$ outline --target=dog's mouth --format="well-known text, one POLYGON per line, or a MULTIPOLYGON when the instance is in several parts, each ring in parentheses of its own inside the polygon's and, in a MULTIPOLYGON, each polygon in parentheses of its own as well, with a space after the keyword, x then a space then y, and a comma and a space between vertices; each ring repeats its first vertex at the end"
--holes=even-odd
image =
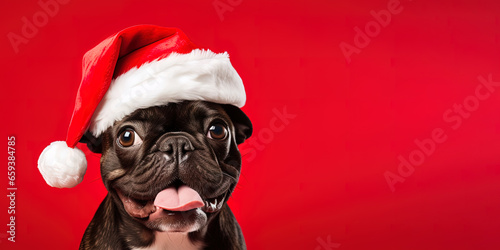
POLYGON ((116 190, 123 204, 126 211, 133 217, 146 221, 152 217, 156 218, 159 213, 162 216, 175 216, 185 218, 185 215, 195 212, 197 209, 209 214, 217 212, 222 208, 226 198, 226 193, 212 198, 202 198, 198 192, 186 185, 181 185, 179 186, 171 186, 159 192, 155 198, 146 200, 134 197, 131 195, 126 195, 116 188, 116 190))

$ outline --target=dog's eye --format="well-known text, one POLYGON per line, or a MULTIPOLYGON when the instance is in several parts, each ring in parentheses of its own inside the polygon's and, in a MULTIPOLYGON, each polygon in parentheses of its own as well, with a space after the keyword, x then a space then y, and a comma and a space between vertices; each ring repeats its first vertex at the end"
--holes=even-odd
POLYGON ((224 126, 220 124, 214 124, 210 126, 207 136, 212 139, 221 140, 225 139, 227 136, 228 132, 225 126, 224 126))
POLYGON ((141 144, 142 142, 141 138, 139 137, 133 129, 127 128, 129 129, 125 129, 119 136, 118 141, 121 146, 125 147, 129 147, 141 144))

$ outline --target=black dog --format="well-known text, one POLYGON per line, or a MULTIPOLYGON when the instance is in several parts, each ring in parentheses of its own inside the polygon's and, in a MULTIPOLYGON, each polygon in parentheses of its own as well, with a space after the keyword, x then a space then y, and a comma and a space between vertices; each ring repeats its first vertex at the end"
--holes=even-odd
POLYGON ((94 138, 87 133, 82 140, 92 151, 102 153, 101 164, 101 175, 108 192, 85 232, 79 249, 242 249, 246 249, 244 239, 237 221, 226 203, 237 183, 241 166, 241 157, 237 146, 250 136, 252 132, 251 122, 241 110, 231 105, 223 105, 200 101, 188 101, 180 103, 138 110, 113 125, 98 138, 94 138))

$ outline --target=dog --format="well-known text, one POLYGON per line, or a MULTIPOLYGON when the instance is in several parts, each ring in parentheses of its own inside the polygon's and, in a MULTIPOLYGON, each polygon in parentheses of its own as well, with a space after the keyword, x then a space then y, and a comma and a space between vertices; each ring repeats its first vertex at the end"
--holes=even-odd
POLYGON ((227 203, 237 183, 241 167, 241 156, 237 146, 252 135, 252 125, 248 117, 237 107, 225 104, 218 104, 205 101, 186 101, 136 110, 109 128, 97 138, 88 133, 81 140, 94 152, 101 153, 101 176, 108 193, 85 231, 79 249, 203 249, 207 250, 246 249, 244 238, 239 226, 227 203))

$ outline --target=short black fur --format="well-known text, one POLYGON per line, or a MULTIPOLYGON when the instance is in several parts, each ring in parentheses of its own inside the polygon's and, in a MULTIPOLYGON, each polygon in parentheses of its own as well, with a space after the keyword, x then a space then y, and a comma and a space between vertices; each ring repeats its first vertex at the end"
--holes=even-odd
POLYGON ((188 101, 180 103, 138 110, 113 125, 97 138, 87 132, 81 142, 86 143, 93 152, 102 153, 101 164, 101 176, 109 193, 99 207, 83 236, 80 249, 131 249, 151 246, 155 240, 155 232, 168 228, 171 220, 178 224, 174 229, 198 228, 188 233, 189 239, 194 243, 201 243, 205 249, 246 249, 244 239, 237 221, 226 202, 235 188, 241 167, 241 157, 237 145, 243 142, 252 135, 252 125, 249 119, 239 108, 229 105, 223 105, 200 101, 188 101), (224 204, 212 213, 205 209, 206 219, 191 216, 190 211, 178 213, 183 216, 180 220, 167 217, 150 204, 159 191, 173 186, 186 185, 198 192, 203 199, 212 200, 216 197, 225 197, 224 204), (126 127, 134 130, 141 142, 138 146, 124 147, 120 145, 118 136, 126 127), (206 131, 213 123, 224 124, 229 132, 228 137, 221 140, 209 138, 206 131), (172 146, 177 149, 187 149, 175 153, 172 146), (158 213, 159 219, 152 220, 158 213), (183 143, 181 147, 176 143, 183 143))

